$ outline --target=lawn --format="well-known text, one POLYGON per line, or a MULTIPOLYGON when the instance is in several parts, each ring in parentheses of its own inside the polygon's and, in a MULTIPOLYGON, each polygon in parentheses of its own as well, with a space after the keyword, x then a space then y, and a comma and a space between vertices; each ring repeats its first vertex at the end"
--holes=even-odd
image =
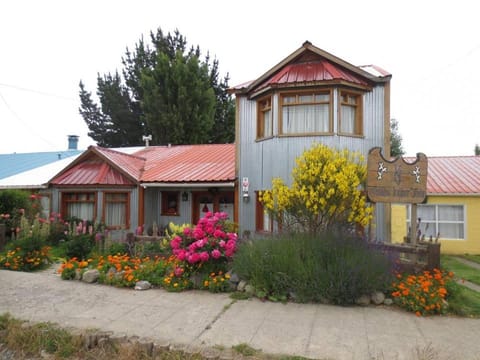
POLYGON ((471 267, 463 263, 453 257, 454 256, 443 255, 441 257, 441 263, 442 267, 454 273, 456 278, 466 280, 476 284, 480 285, 480 270, 471 267))
POLYGON ((466 259, 477 263, 480 264, 480 255, 473 255, 469 254, 465 254, 461 256, 466 259))

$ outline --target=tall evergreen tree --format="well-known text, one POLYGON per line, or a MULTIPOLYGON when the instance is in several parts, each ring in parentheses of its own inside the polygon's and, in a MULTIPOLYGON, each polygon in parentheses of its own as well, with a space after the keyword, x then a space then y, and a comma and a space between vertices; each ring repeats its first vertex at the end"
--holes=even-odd
POLYGON ((100 106, 93 101, 91 95, 80 81, 80 113, 89 127, 89 135, 102 146, 125 146, 141 144, 142 135, 153 134, 152 144, 223 143, 234 142, 234 102, 228 92, 228 75, 219 81, 217 59, 210 65, 208 54, 202 62, 200 47, 187 49, 187 41, 177 30, 172 34, 164 35, 160 28, 155 32, 150 33, 151 44, 146 44, 142 37, 136 45, 133 52, 127 49, 122 61, 124 67, 122 71, 123 78, 117 73, 97 76, 97 94, 100 106))
POLYGON ((395 119, 391 119, 390 124, 390 135, 391 133, 390 145, 391 149, 390 150, 390 155, 395 157, 403 155, 405 152, 402 145, 402 138, 400 134, 399 135, 399 130, 398 121, 395 119))

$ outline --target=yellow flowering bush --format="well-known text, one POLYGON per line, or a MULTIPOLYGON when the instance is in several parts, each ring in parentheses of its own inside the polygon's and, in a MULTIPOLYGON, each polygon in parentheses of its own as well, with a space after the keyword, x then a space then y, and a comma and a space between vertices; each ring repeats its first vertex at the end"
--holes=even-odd
POLYGON ((266 211, 272 214, 283 227, 314 233, 338 227, 366 226, 370 222, 372 215, 372 208, 367 205, 363 187, 366 177, 366 166, 361 155, 345 150, 336 150, 321 144, 315 144, 312 148, 304 152, 296 161, 296 166, 292 172, 293 183, 289 188, 282 179, 276 178, 272 180, 272 189, 260 193, 260 199, 266 211))

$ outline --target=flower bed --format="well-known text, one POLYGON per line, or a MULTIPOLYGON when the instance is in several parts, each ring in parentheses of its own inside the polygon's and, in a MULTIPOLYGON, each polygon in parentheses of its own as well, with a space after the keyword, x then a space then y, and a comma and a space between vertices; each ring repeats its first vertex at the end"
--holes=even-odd
POLYGON ((453 273, 434 269, 432 272, 426 271, 419 275, 397 274, 397 281, 392 284, 394 290, 392 293, 395 303, 406 310, 414 312, 418 316, 434 314, 440 314, 445 312, 449 303, 445 300, 448 294, 447 287, 448 282, 453 279, 453 273))

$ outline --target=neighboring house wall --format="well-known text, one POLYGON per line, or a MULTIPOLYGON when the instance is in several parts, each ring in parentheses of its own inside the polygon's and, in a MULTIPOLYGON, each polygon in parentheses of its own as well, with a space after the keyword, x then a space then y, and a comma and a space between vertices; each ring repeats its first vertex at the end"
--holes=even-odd
MULTIPOLYGON (((428 196, 427 201, 425 205, 432 205, 459 206, 463 207, 463 218, 458 218, 458 216, 447 221, 453 220, 453 222, 458 224, 463 223, 463 239, 457 239, 447 238, 440 232, 441 253, 450 254, 480 254, 480 221, 478 221, 478 214, 480 214, 480 197, 476 196, 428 196)), ((402 242, 407 232, 407 222, 408 218, 406 205, 396 204, 392 206, 392 240, 395 242, 402 242)), ((429 235, 433 235, 431 230, 426 230, 426 238, 428 239, 429 235)), ((420 230, 424 231, 424 225, 422 225, 420 230)), ((421 222, 426 222, 423 218, 421 222)), ((437 219, 441 222, 443 220, 437 219)))

